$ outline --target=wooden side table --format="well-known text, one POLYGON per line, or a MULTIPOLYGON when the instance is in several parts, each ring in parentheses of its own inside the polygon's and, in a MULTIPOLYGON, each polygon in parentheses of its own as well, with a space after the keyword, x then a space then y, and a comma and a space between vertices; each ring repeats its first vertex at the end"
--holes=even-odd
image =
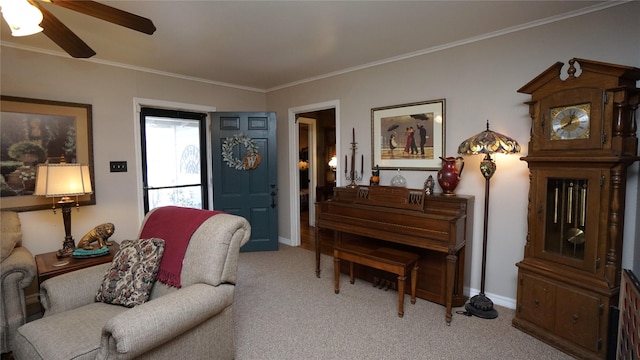
POLYGON ((112 244, 109 248, 111 252, 107 255, 91 258, 76 258, 72 257, 58 258, 55 251, 47 253, 36 255, 35 259, 37 267, 38 277, 38 285, 50 278, 70 272, 105 263, 111 262, 114 256, 119 249, 119 244, 113 241, 112 244))

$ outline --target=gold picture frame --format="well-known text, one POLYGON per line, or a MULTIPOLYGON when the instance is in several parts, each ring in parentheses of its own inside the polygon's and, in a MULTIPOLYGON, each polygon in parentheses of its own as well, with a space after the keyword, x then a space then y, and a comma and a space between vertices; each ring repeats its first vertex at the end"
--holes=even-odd
POLYGON ((391 106, 373 108, 371 111, 372 143, 372 170, 377 165, 379 169, 426 170, 436 170, 441 168, 441 162, 440 157, 444 157, 445 141, 445 99, 432 100, 391 106))
POLYGON ((79 163, 89 166, 93 190, 92 194, 81 196, 77 199, 80 205, 92 205, 96 203, 94 178, 92 124, 92 105, 54 101, 1 95, 0 111, 0 167, 1 171, 0 210, 26 211, 52 208, 52 199, 32 195, 35 184, 35 168, 42 163, 59 163, 63 154, 67 163, 79 163))

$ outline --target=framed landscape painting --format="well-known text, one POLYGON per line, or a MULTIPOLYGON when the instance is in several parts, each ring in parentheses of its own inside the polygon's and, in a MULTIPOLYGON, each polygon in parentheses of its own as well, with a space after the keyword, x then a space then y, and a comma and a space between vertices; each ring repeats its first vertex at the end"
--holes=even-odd
MULTIPOLYGON (((92 114, 92 105, 6 96, 2 95, 1 99, 0 124, 0 182, 0 210, 26 211, 31 210, 48 209, 52 207, 52 199, 33 195, 35 186, 36 166, 45 163, 60 163, 64 157, 65 163, 78 163, 89 166, 91 179, 93 183, 92 114)), ((80 196, 77 201, 82 205, 95 204, 95 187, 92 183, 94 194, 80 196)))
POLYGON ((372 170, 376 165, 381 169, 429 170, 436 170, 441 168, 441 162, 440 157, 444 157, 445 139, 445 98, 427 101, 375 108, 371 109, 372 135, 372 170))

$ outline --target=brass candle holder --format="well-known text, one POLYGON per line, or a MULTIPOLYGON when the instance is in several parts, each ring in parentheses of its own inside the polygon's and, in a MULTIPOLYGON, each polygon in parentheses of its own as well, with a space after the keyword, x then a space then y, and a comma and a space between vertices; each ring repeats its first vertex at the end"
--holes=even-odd
POLYGON ((347 172, 347 156, 345 156, 345 179, 351 183, 346 188, 353 188, 358 187, 356 183, 362 180, 363 169, 364 165, 364 157, 365 156, 361 155, 361 171, 358 173, 355 169, 355 156, 357 148, 357 143, 355 140, 355 130, 353 127, 352 131, 351 154, 351 167, 349 172, 347 172))

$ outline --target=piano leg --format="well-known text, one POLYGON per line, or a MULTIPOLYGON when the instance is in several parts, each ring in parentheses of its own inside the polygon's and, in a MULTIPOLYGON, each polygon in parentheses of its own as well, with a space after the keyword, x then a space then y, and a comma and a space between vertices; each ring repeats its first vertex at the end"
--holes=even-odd
POLYGON ((457 256, 453 253, 449 253, 446 258, 447 259, 446 272, 446 317, 446 324, 449 326, 452 320, 452 304, 454 285, 455 275, 454 277, 457 264, 457 256))
POLYGON ((354 268, 354 264, 353 262, 349 262, 349 267, 350 279, 350 283, 353 284, 355 283, 354 268))
MULTIPOLYGON (((320 278, 321 271, 320 267, 321 251, 321 242, 320 227, 316 224, 315 231, 315 256, 316 268, 315 270, 317 278, 320 278)), ((333 231, 334 233, 334 245, 341 243, 341 232, 337 231, 333 231)))
POLYGON ((334 290, 335 294, 339 294, 340 280, 340 258, 334 255, 334 290))
POLYGON ((412 267, 411 280, 411 303, 414 304, 416 303, 416 293, 417 281, 419 266, 419 261, 416 261, 413 268, 412 267))

